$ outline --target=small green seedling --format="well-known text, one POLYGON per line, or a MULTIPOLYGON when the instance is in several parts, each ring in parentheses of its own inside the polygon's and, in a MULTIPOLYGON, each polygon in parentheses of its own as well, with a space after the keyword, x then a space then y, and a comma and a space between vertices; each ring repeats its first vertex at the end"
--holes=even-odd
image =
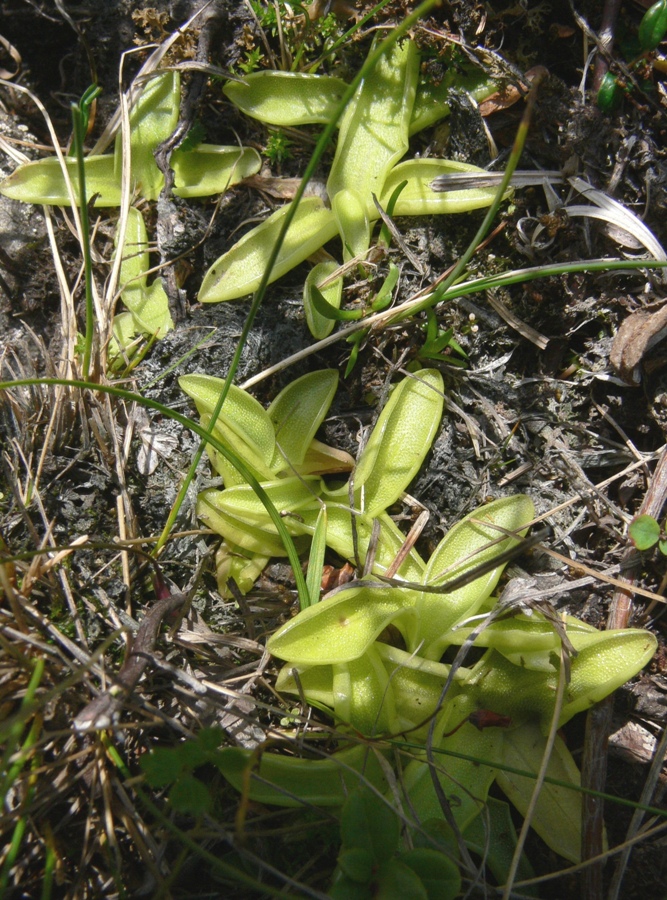
MULTIPOLYGON (((627 65, 629 70, 639 78, 643 89, 650 92, 654 89, 650 79, 650 72, 646 73, 646 59, 655 50, 667 35, 667 0, 659 0, 644 13, 636 37, 625 38, 626 52, 632 60, 627 65)), ((620 76, 610 71, 605 74, 597 94, 597 105, 604 112, 611 112, 619 106, 625 93, 629 93, 631 86, 620 76)))
POLYGON ((667 556, 667 535, 656 519, 649 515, 644 514, 635 518, 629 526, 629 535, 637 549, 641 551, 649 550, 657 544, 661 553, 667 556))

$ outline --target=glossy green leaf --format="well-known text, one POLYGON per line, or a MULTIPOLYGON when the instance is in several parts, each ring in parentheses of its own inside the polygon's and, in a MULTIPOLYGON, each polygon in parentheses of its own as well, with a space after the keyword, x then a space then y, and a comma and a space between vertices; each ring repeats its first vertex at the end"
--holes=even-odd
POLYGON ((643 551, 650 549, 659 541, 661 532, 660 526, 656 519, 649 515, 639 515, 631 523, 629 527, 629 535, 638 550, 643 551))
POLYGON ((314 306, 313 289, 317 288, 329 306, 337 311, 341 307, 343 279, 339 278, 324 288, 320 284, 337 270, 339 264, 334 260, 316 264, 308 274, 304 283, 304 308, 307 324, 311 333, 317 340, 321 340, 328 336, 334 328, 335 322, 333 318, 325 316, 314 306))
POLYGON ((197 778, 190 774, 184 774, 177 780, 169 792, 169 800, 175 811, 184 814, 195 816, 199 816, 208 812, 212 806, 212 797, 207 787, 197 778))
POLYGON ((380 204, 385 208, 395 190, 402 181, 406 180, 407 184, 396 200, 394 212, 395 216, 428 215, 459 213, 490 206, 495 196, 496 188, 475 188, 453 191, 435 192, 431 186, 434 178, 441 175, 485 171, 465 163, 450 160, 426 158, 406 161, 394 167, 389 174, 379 196, 380 204))
POLYGON ((413 615, 411 607, 415 593, 393 588, 354 587, 342 591, 301 612, 275 632, 268 641, 267 648, 273 655, 297 665, 306 665, 350 662, 361 656, 388 624, 392 622, 400 627, 403 621, 413 615))
POLYGON ((276 444, 272 466, 277 471, 285 468, 285 461, 296 467, 301 465, 316 433, 329 409, 338 384, 338 372, 334 369, 325 369, 306 374, 290 382, 276 397, 267 410, 267 414, 274 430, 276 444))
POLYGON ((223 89, 226 96, 240 109, 248 115, 265 123, 284 127, 328 123, 341 101, 347 86, 345 82, 332 76, 268 70, 244 75, 243 82, 229 81, 223 89))
MULTIPOLYGON (((496 767, 488 765, 475 763, 442 753, 435 753, 435 762, 440 783, 450 803, 453 816, 462 831, 479 815, 486 801, 488 791, 496 775, 496 767)), ((427 762, 418 759, 410 762, 403 772, 403 784, 411 807, 420 822, 444 817, 427 762)), ((458 731, 440 742, 443 750, 476 756, 486 760, 501 760, 504 729, 487 728, 480 732, 467 722, 458 731)), ((467 697, 456 697, 450 702, 447 720, 452 728, 466 719, 475 706, 467 697)))
MULTIPOLYGON (((134 189, 138 190, 142 197, 149 200, 157 200, 164 185, 164 178, 155 161, 154 153, 158 146, 170 137, 177 125, 180 107, 180 76, 177 70, 161 71, 146 82, 129 114, 131 161, 131 174, 134 189)), ((120 131, 116 137, 115 152, 115 167, 116 177, 120 180, 122 169, 122 137, 120 131)))
POLYGON ((343 874, 353 882, 360 884, 368 884, 373 876, 375 867, 375 861, 371 852, 362 847, 351 847, 347 849, 342 850, 338 857, 338 864, 343 874))
MULTIPOLYGON (((21 164, 13 173, 0 184, 0 193, 10 198, 28 203, 67 206, 71 205, 70 197, 59 161, 55 156, 21 164)), ((90 156, 84 160, 86 188, 88 195, 98 207, 111 207, 120 205, 121 197, 120 182, 115 172, 113 155, 90 156)), ((68 176, 72 184, 75 199, 78 205, 79 190, 77 160, 71 156, 65 159, 68 176)))
POLYGON ((389 170, 407 152, 409 141, 408 130, 415 98, 419 63, 417 47, 411 40, 393 46, 378 62, 369 78, 364 80, 343 115, 335 156, 327 182, 327 192, 332 200, 338 192, 347 189, 356 191, 366 205, 368 217, 374 217, 371 194, 380 195, 389 170))
MULTIPOLYGON (((351 561, 355 560, 354 544, 352 532, 352 516, 347 506, 330 500, 325 493, 323 498, 327 504, 327 545, 342 557, 351 561)), ((380 530, 376 548, 373 572, 383 574, 392 563, 403 545, 405 537, 388 515, 382 514, 375 517, 380 523, 380 530)), ((373 534, 373 521, 365 516, 356 515, 355 519, 357 534, 360 563, 364 567, 373 534)), ((398 574, 407 580, 418 580, 423 577, 424 563, 413 548, 400 566, 398 574)), ((301 518, 288 523, 294 534, 313 534, 316 524, 317 513, 306 511, 301 512, 301 518)))
MULTIPOLYGON (((504 537, 502 529, 525 535, 527 523, 534 517, 534 508, 531 499, 524 495, 515 495, 500 499, 472 512, 450 530, 438 546, 428 563, 424 576, 424 584, 436 586, 458 577, 477 566, 490 560, 518 543, 518 538, 504 537)), ((503 564, 476 578, 472 582, 445 594, 424 593, 419 600, 419 628, 411 648, 423 644, 419 654, 431 659, 439 659, 448 642, 447 633, 461 619, 475 614, 495 587, 504 568, 503 564)))
POLYGON ((419 878, 426 892, 428 900, 455 900, 461 888, 461 876, 458 866, 444 854, 431 848, 417 848, 399 853, 399 861, 410 868, 419 878))
POLYGON ((413 870, 398 859, 391 859, 380 866, 374 883, 373 900, 404 900, 408 897, 412 900, 428 900, 428 895, 425 888, 417 874, 413 870))
POLYGON ((611 72, 606 72, 604 76, 596 97, 596 102, 599 109, 605 113, 611 113, 618 107, 623 97, 623 90, 620 85, 617 76, 611 72))
POLYGON ((396 711, 393 687, 389 680, 387 672, 373 645, 369 645, 359 657, 348 662, 333 664, 333 684, 334 704, 333 708, 336 719, 343 723, 352 725, 354 729, 363 734, 369 736, 395 732, 399 727, 396 711))
POLYGON ((667 0, 657 0, 646 12, 642 18, 638 31, 638 35, 641 48, 645 51, 651 51, 657 48, 664 38, 667 33, 667 0))
POLYGON ((351 259, 363 257, 369 249, 371 234, 370 222, 366 197, 355 189, 343 188, 334 194, 332 200, 332 209, 343 244, 343 257, 346 262, 351 259))
POLYGON ((272 752, 263 753, 258 767, 252 752, 233 747, 225 748, 215 755, 215 763, 225 778, 239 791, 243 791, 246 771, 252 772, 249 784, 249 795, 251 800, 286 807, 296 807, 306 804, 328 807, 341 806, 351 791, 360 784, 369 783, 381 791, 387 785, 382 768, 374 752, 363 745, 356 745, 341 750, 325 759, 302 759, 292 756, 281 756, 272 752), (256 773, 262 780, 255 778, 256 773))
MULTIPOLYGON (((579 653, 571 662, 571 679, 566 688, 564 702, 559 721, 559 728, 578 713, 585 710, 611 693, 639 672, 651 658, 657 646, 656 638, 647 631, 627 629, 602 632, 596 634, 572 633, 570 639, 579 653)), ((476 698, 479 706, 511 717, 516 724, 538 720, 544 732, 547 733, 553 712, 558 679, 558 672, 539 672, 514 665, 497 651, 489 651, 476 667, 465 689, 476 698)))
MULTIPOLYGON (((279 209, 245 235, 210 267, 205 276, 199 294, 199 301, 205 303, 235 299, 250 294, 259 286, 288 209, 288 205, 279 209)), ((309 197, 301 201, 289 228, 270 278, 272 283, 308 257, 336 234, 336 224, 333 212, 318 197, 309 197)))
MULTIPOLYGON (((240 438, 270 468, 274 457, 276 440, 274 427, 269 415, 257 400, 244 390, 231 385, 216 423, 218 429, 225 438, 225 443, 234 446, 236 438, 240 438)), ((183 376, 179 378, 179 387, 193 399, 200 415, 211 415, 217 404, 220 393, 225 383, 224 379, 201 374, 183 376)))
POLYGON ((172 153, 170 163, 175 175, 175 187, 173 192, 177 197, 188 198, 203 197, 226 192, 229 187, 258 172, 261 168, 261 158, 255 149, 235 146, 200 144, 195 148, 188 150, 177 149, 172 153))
POLYGON ((380 415, 360 458, 354 474, 354 492, 361 495, 361 506, 367 516, 375 516, 393 504, 408 487, 420 468, 440 425, 444 401, 442 376, 436 369, 423 369, 406 378, 395 388, 380 415))
MULTIPOLYGON (((580 792, 546 782, 542 786, 531 825, 552 850, 573 863, 580 862, 582 807, 582 801, 580 792)), ((545 747, 545 739, 537 725, 527 723, 518 728, 508 730, 505 734, 500 761, 509 767, 537 773, 541 765, 545 747)), ((571 755, 562 739, 557 735, 547 770, 547 777, 578 787, 580 783, 580 773, 571 755)), ((521 814, 525 816, 535 784, 535 780, 504 771, 500 768, 497 777, 498 784, 521 814)))

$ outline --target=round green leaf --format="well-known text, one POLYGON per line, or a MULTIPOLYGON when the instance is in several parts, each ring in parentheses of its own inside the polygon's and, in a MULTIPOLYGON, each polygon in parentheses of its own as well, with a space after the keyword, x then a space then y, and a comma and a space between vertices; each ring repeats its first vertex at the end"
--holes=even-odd
POLYGON ((660 526, 656 519, 649 515, 640 515, 633 520, 629 527, 629 535, 638 550, 642 551, 647 550, 654 546, 659 540, 661 531, 660 526))

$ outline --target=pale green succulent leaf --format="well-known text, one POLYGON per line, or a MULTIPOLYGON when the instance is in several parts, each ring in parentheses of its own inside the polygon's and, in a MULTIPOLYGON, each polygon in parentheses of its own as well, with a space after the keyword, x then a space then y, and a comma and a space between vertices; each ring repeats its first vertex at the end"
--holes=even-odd
MULTIPOLYGON (((342 557, 355 562, 355 553, 352 529, 351 514, 347 506, 338 502, 330 502, 323 494, 327 507, 328 518, 327 531, 327 545, 342 557)), ((373 572, 383 574, 392 563, 403 545, 405 536, 385 513, 375 517, 380 521, 380 531, 376 551, 373 572)), ((359 557, 361 565, 365 565, 366 558, 372 535, 373 521, 365 516, 357 515, 355 519, 357 532, 359 557)), ((419 580, 423 577, 424 563, 413 548, 399 569, 398 574, 407 580, 419 580)), ((300 519, 289 523, 290 532, 297 534, 313 534, 316 523, 317 513, 306 511, 301 513, 300 519)))
MULTIPOLYGON (((0 184, 0 193, 7 197, 27 203, 66 206, 71 206, 70 196, 58 157, 49 157, 20 165, 13 173, 0 184)), ((100 207, 109 207, 120 206, 121 194, 120 180, 116 175, 113 155, 88 156, 84 161, 86 191, 89 199, 94 199, 94 205, 100 207)), ((76 158, 68 156, 65 160, 67 172, 73 188, 75 200, 78 206, 79 196, 78 162, 76 158)))
MULTIPOLYGON (((490 788, 497 774, 495 766, 447 755, 447 751, 469 755, 485 760, 501 760, 504 729, 492 727, 479 731, 467 722, 452 735, 442 740, 440 744, 442 751, 435 754, 438 779, 450 803, 452 813, 460 829, 464 830, 482 811, 490 788)), ((403 785, 411 807, 420 823, 433 819, 443 819, 444 815, 435 789, 427 762, 418 759, 409 763, 403 772, 403 785)), ((475 708, 467 698, 459 696, 450 700, 448 721, 454 726, 465 720, 475 708)))
MULTIPOLYGON (((531 825, 549 847, 561 856, 573 863, 580 862, 582 807, 581 793, 546 781, 541 787, 538 802, 531 820, 531 825)), ((505 732, 501 756, 497 757, 501 765, 498 771, 497 780, 499 786, 523 816, 527 811, 535 784, 534 779, 503 771, 502 765, 535 773, 540 769, 546 743, 538 725, 528 723, 505 732)), ((546 773, 548 778, 558 780, 577 788, 580 784, 580 773, 570 753, 562 739, 557 735, 546 773)))
MULTIPOLYGON (((210 267, 205 275, 199 294, 199 301, 205 303, 220 302, 246 296, 258 288, 268 263, 270 254, 282 227, 290 206, 286 205, 278 210, 246 234, 210 267)), ((321 247, 337 233, 334 213, 317 197, 308 197, 301 201, 283 242, 276 263, 271 272, 270 282, 277 280, 321 247)))
MULTIPOLYGON (((129 114, 131 162, 131 175, 134 188, 146 199, 156 201, 164 185, 164 178, 155 160, 154 153, 158 146, 169 138, 177 125, 180 107, 180 76, 177 70, 160 72, 149 80, 142 89, 129 114)), ((116 136, 115 153, 115 165, 116 177, 120 180, 122 169, 122 136, 120 132, 116 136)))
POLYGON ((134 334, 139 332, 162 337, 174 327, 169 308, 168 298, 158 275, 148 287, 146 273, 150 266, 146 228, 141 212, 133 206, 128 209, 128 215, 122 259, 119 274, 122 301, 132 315, 132 328, 123 326, 116 329, 115 338, 121 348, 126 349, 134 334))
POLYGON ((349 453, 329 446, 313 438, 308 448, 303 462, 297 468, 298 474, 329 474, 348 473, 354 468, 355 460, 349 453))
MULTIPOLYGON (((318 499, 322 489, 321 479, 317 476, 311 476, 306 478, 298 477, 285 478, 271 482, 263 482, 262 487, 276 508, 285 518, 286 525, 289 529, 290 514, 295 516, 303 510, 320 512, 321 506, 318 499)), ((210 500, 221 512, 260 527, 274 527, 263 503, 250 485, 243 484, 230 487, 222 491, 217 491, 215 497, 210 500)))
MULTIPOLYGON (((227 97, 246 114, 267 124, 279 126, 293 126, 328 123, 336 113, 347 84, 337 77, 322 74, 285 72, 274 70, 268 70, 245 75, 243 82, 228 82, 223 89, 227 97)), ((498 84, 478 68, 460 75, 458 67, 452 67, 437 84, 431 79, 418 83, 409 129, 410 136, 451 114, 446 95, 452 87, 467 91, 475 101, 480 102, 498 89, 498 84)))
POLYGON ((344 188, 335 193, 332 199, 332 208, 343 244, 343 258, 346 262, 351 259, 364 256, 370 247, 371 230, 366 199, 359 191, 348 188, 344 188))
POLYGON ((136 291, 131 291, 126 299, 125 292, 120 293, 124 303, 131 311, 138 331, 161 338, 174 327, 169 308, 168 298, 158 275, 150 286, 146 287, 142 293, 141 297, 137 298, 136 291))
POLYGON ((175 176, 175 187, 173 192, 176 196, 184 198, 195 198, 224 193, 232 186, 261 170, 261 158, 257 150, 235 146, 200 144, 191 150, 176 149, 171 155, 170 164, 175 176))
POLYGON ((394 622, 400 629, 405 620, 414 614, 411 608, 414 601, 414 592, 390 588, 373 588, 364 586, 349 588, 302 611, 271 636, 266 647, 274 655, 296 665, 328 664, 350 662, 361 656, 389 623, 394 622))
MULTIPOLYGON (((414 729, 418 726, 428 726, 431 717, 438 707, 444 685, 449 675, 450 666, 428 660, 395 647, 376 641, 374 648, 382 661, 391 680, 399 725, 396 731, 411 731, 415 737, 414 729)), ((462 667, 457 672, 457 679, 464 679, 470 671, 462 667)))
POLYGON ((326 547, 326 537, 328 516, 326 506, 322 505, 318 514, 309 555, 306 582, 311 605, 318 602, 320 598, 323 569, 326 547))
POLYGON ((336 152, 327 183, 327 192, 332 200, 339 191, 349 189, 356 190, 366 203, 369 216, 373 216, 372 192, 380 197, 387 174, 392 167, 407 151, 409 142, 408 130, 415 98, 418 77, 419 57, 416 45, 411 40, 395 45, 379 60, 370 76, 363 81, 342 117, 336 152))
MULTIPOLYGON (((134 288, 140 294, 146 283, 146 273, 150 266, 148 249, 147 232, 142 213, 135 207, 130 207, 128 211, 126 228, 119 277, 122 292, 129 292, 134 288)), ((115 240, 116 252, 118 251, 118 232, 115 240)))
POLYGON ((364 735, 371 736, 399 730, 399 723, 396 713, 394 690, 382 661, 371 643, 360 656, 348 662, 333 664, 333 677, 334 715, 338 721, 350 725, 364 735))
POLYGON ((333 686, 333 669, 331 665, 296 666, 289 662, 279 672, 275 686, 276 690, 280 693, 290 693, 298 696, 302 693, 310 704, 317 706, 325 706, 332 712, 334 703, 333 686))
POLYGON ((641 629, 620 629, 592 634, 572 634, 572 642, 578 653, 571 666, 571 680, 566 691, 567 701, 564 705, 559 722, 561 726, 577 713, 587 709, 607 696, 638 674, 651 659, 657 648, 657 638, 649 632, 641 629))
MULTIPOLYGON (((657 646, 656 638, 647 631, 636 629, 623 629, 593 634, 572 632, 570 639, 578 653, 570 662, 571 678, 566 687, 559 723, 560 728, 575 715, 603 699, 639 672, 651 658, 657 646)), ((476 698, 480 706, 510 716, 516 724, 538 720, 545 734, 548 730, 553 713, 558 680, 558 671, 537 671, 515 665, 496 651, 489 651, 476 667, 466 686, 466 691, 476 698)))
POLYGON ((332 117, 341 101, 347 86, 345 82, 335 77, 315 74, 274 71, 261 71, 244 76, 243 82, 228 81, 222 91, 239 109, 248 115, 265 123, 284 127, 327 123, 332 117))
MULTIPOLYGON (((530 615, 520 614, 494 622, 484 629, 474 642, 476 647, 492 647, 500 652, 515 665, 540 671, 553 671, 557 670, 561 640, 553 624, 537 611, 530 615)), ((576 643, 580 635, 598 635, 597 629, 572 616, 566 616, 564 622, 569 637, 576 643)), ((454 628, 447 634, 447 642, 457 645, 461 645, 475 628, 471 625, 463 628, 454 628)))
POLYGON ((274 430, 276 445, 273 461, 273 465, 276 470, 284 468, 286 459, 291 466, 301 466, 317 430, 326 416, 334 396, 338 383, 338 372, 334 369, 325 369, 309 373, 290 382, 276 397, 267 410, 267 414, 274 430))
POLYGON ((354 492, 361 495, 363 513, 372 517, 386 509, 400 497, 417 473, 431 445, 440 424, 444 400, 442 375, 435 369, 423 369, 406 378, 395 388, 380 415, 360 458, 354 474, 354 492))
MULTIPOLYGON (((206 525, 229 542, 238 546, 248 553, 264 556, 286 556, 286 551, 273 523, 259 524, 251 523, 248 518, 230 513, 220 503, 220 496, 226 492, 211 488, 201 492, 197 498, 196 513, 206 525)), ((295 543, 297 549, 302 550, 305 544, 297 539, 295 543)), ((236 490, 235 487, 227 490, 236 490)))
MULTIPOLYGON (((499 554, 517 544, 519 538, 503 537, 502 529, 525 534, 527 523, 534 517, 534 508, 531 499, 524 495, 515 495, 494 501, 468 515, 450 530, 431 556, 424 575, 424 584, 434 586, 459 577, 476 566, 491 560, 499 554)), ((424 643, 421 655, 437 660, 448 642, 447 632, 461 619, 475 614, 494 589, 504 568, 504 563, 471 582, 446 594, 424 593, 419 600, 419 628, 415 638, 417 644, 424 643)))
POLYGON ((215 571, 218 590, 223 598, 229 598, 233 596, 228 587, 228 581, 232 578, 242 594, 246 594, 251 588, 268 563, 269 557, 252 553, 247 555, 239 548, 223 540, 215 554, 215 571))
POLYGON ((379 198, 381 204, 385 209, 395 189, 404 181, 408 182, 395 201, 394 216, 431 215, 459 213, 490 206, 494 199, 496 192, 496 188, 474 188, 454 191, 436 192, 430 187, 435 177, 442 175, 471 172, 485 173, 482 169, 465 163, 448 160, 427 158, 406 161, 394 167, 388 175, 379 198))
POLYGON ((312 806, 337 807, 343 804, 350 791, 361 784, 369 784, 381 791, 386 790, 386 781, 381 764, 373 751, 363 745, 358 744, 351 747, 346 747, 324 759, 302 759, 292 756, 283 756, 273 753, 265 753, 258 757, 252 751, 234 747, 226 747, 215 754, 214 763, 226 779, 239 791, 245 793, 247 775, 251 772, 248 793, 251 800, 285 807, 312 806))
POLYGON ((322 288, 319 284, 337 270, 339 264, 334 260, 319 263, 313 267, 306 277, 304 285, 304 308, 307 324, 311 333, 317 340, 321 340, 328 336, 334 328, 335 322, 332 318, 322 315, 315 307, 313 301, 313 286, 320 290, 328 304, 338 310, 341 304, 343 283, 342 278, 338 278, 326 287, 322 288))
MULTIPOLYGON (((264 463, 270 469, 274 457, 276 441, 274 427, 269 415, 259 402, 244 390, 231 385, 216 423, 216 429, 222 433, 225 444, 233 448, 237 438, 242 439, 264 463)), ((225 383, 224 379, 202 374, 180 376, 179 385, 184 392, 193 399, 200 415, 211 415, 216 407, 220 394, 225 383)))

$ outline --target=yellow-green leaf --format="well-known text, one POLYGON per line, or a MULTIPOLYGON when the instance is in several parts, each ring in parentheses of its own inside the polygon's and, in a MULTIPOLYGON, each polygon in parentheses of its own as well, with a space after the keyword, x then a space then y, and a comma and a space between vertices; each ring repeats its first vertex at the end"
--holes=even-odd
POLYGON ((261 71, 244 76, 243 82, 228 81, 223 90, 226 96, 240 109, 248 115, 265 123, 281 126, 295 126, 329 122, 347 87, 346 82, 334 77, 315 74, 274 71, 261 71))
MULTIPOLYGON (((205 276, 199 294, 199 301, 204 303, 225 301, 245 296, 257 289, 265 272, 272 249, 276 242, 289 208, 285 206, 276 211, 263 222, 245 235, 210 267, 205 276)), ((320 198, 310 197, 301 201, 283 243, 276 263, 271 272, 270 282, 275 281, 313 253, 336 234, 336 224, 333 212, 325 206, 320 198)))
POLYGON ((171 166, 174 171, 175 179, 174 195, 184 198, 193 198, 221 194, 227 191, 229 187, 258 172, 261 167, 261 158, 255 149, 235 146, 200 144, 195 148, 185 151, 178 149, 171 155, 171 166))
POLYGON ((354 474, 355 495, 360 496, 362 509, 366 515, 373 517, 394 503, 416 475, 431 445, 440 424, 444 400, 442 375, 435 369, 423 369, 406 378, 395 388, 382 412, 362 453, 354 474))
MULTIPOLYGON (((28 203, 67 206, 71 205, 65 179, 59 161, 55 156, 21 164, 0 186, 0 193, 10 198, 28 203)), ((87 196, 94 199, 94 206, 119 206, 121 199, 120 181, 115 172, 113 155, 89 156, 84 161, 87 196)), ((73 188, 75 200, 78 205, 79 195, 78 164, 76 158, 68 157, 65 160, 67 172, 73 188)))

